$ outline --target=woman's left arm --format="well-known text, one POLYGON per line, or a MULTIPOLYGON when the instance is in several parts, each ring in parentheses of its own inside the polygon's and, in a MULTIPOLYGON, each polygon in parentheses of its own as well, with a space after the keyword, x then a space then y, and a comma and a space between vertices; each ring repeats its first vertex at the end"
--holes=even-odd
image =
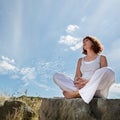
POLYGON ((105 67, 109 66, 108 65, 106 56, 102 55, 101 54, 100 61, 100 68, 105 67))

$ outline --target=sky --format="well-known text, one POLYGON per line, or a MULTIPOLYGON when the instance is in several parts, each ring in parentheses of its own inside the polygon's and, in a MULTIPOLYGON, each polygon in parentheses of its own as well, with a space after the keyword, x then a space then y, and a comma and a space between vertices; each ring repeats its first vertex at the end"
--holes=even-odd
POLYGON ((54 0, 0 0, 0 94, 3 94, 13 96, 17 96, 26 95, 30 96, 51 97, 61 97, 62 93, 60 89, 55 84, 53 81, 53 74, 56 72, 61 72, 73 78, 74 77, 77 61, 80 57, 83 57, 82 50, 82 40, 85 36, 90 35, 97 37, 101 42, 104 46, 104 50, 102 54, 106 55, 108 62, 109 66, 114 70, 115 74, 115 83, 111 86, 108 98, 120 98, 120 76, 119 72, 120 66, 119 59, 120 61, 120 46, 120 33, 119 35, 120 27, 120 20, 119 11, 120 1, 118 0, 59 0, 60 1, 54 0))

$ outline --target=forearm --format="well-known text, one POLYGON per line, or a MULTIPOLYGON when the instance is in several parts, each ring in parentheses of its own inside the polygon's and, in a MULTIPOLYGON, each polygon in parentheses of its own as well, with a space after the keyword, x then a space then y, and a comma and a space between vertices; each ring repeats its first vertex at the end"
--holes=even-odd
POLYGON ((74 81, 78 80, 82 75, 80 69, 81 63, 81 59, 79 59, 77 64, 76 71, 74 79, 74 81))
POLYGON ((82 78, 82 74, 80 73, 78 74, 76 74, 74 78, 74 81, 80 80, 82 78))
POLYGON ((78 76, 75 76, 74 79, 74 81, 76 81, 82 77, 78 76))

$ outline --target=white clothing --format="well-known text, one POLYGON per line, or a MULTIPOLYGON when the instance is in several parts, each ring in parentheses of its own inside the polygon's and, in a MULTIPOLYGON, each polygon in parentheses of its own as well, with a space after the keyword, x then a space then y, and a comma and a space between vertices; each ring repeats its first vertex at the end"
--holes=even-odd
POLYGON ((100 68, 100 56, 98 55, 96 59, 92 61, 88 62, 84 61, 84 57, 82 60, 81 66, 80 70, 81 70, 83 76, 82 77, 87 79, 89 80, 87 84, 82 88, 80 90, 76 88, 76 86, 74 84, 72 79, 61 73, 58 73, 54 74, 53 79, 56 84, 64 91, 79 91, 80 95, 85 102, 88 103, 91 101, 94 96, 97 96, 106 98, 108 96, 108 92, 110 87, 115 80, 115 75, 111 68, 107 67, 100 68))
POLYGON ((108 96, 109 89, 112 84, 113 84, 115 80, 114 73, 115 72, 111 71, 113 70, 107 67, 102 67, 104 68, 101 68, 95 71, 95 72, 89 81, 84 87, 79 90, 80 95, 86 103, 89 103, 92 99, 94 96, 95 94, 95 96, 99 96, 105 98, 108 96))
POLYGON ((80 69, 82 74, 82 78, 84 78, 90 80, 90 79, 96 70, 100 68, 100 55, 99 55, 96 57, 97 58, 91 61, 87 62, 83 59, 85 58, 83 56, 82 61, 80 69))
POLYGON ((77 91, 80 89, 77 89, 73 82, 73 80, 69 77, 61 73, 55 73, 53 77, 54 82, 59 86, 61 90, 65 91, 69 91, 69 92, 73 91, 77 91))

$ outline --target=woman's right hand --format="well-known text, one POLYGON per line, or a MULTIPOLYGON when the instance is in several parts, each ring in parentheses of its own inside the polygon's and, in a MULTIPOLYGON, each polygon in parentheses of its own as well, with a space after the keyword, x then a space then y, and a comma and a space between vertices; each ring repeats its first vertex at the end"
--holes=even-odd
POLYGON ((84 87, 88 81, 88 80, 81 77, 79 77, 75 79, 74 83, 77 88, 80 89, 84 87))

